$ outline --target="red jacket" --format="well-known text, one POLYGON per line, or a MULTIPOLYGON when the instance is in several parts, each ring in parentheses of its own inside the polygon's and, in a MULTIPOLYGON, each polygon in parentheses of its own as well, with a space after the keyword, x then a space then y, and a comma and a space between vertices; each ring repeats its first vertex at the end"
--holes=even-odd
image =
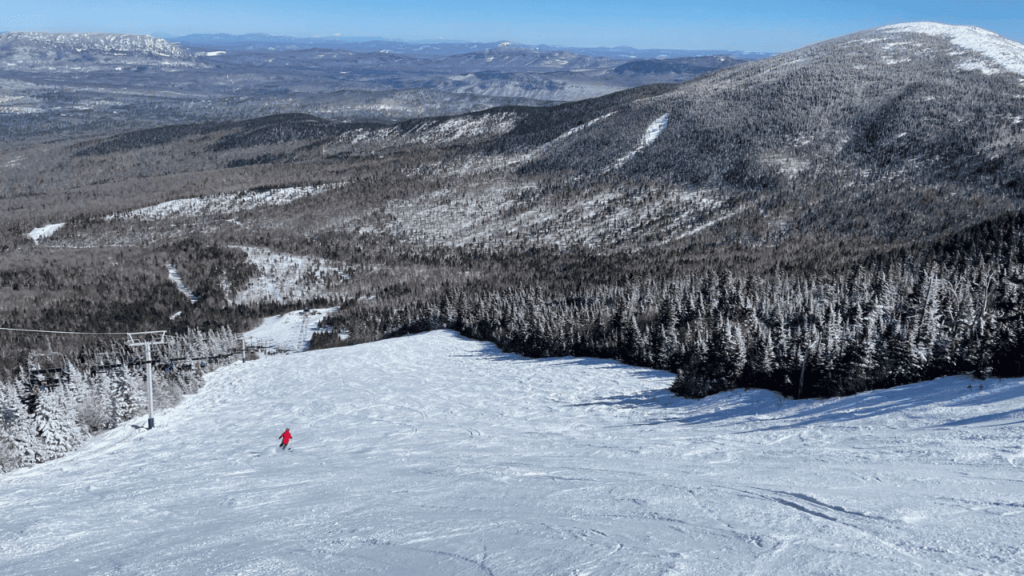
POLYGON ((281 438, 286 445, 290 440, 291 440, 292 436, 288 430, 287 430, 278 438, 281 438))

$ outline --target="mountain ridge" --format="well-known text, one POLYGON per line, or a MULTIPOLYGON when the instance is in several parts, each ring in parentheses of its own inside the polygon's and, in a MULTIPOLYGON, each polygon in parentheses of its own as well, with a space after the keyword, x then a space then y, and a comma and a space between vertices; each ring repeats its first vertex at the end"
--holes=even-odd
MULTIPOLYGON (((877 255, 918 254, 930 245, 1024 209, 1024 87, 1021 76, 985 55, 939 36, 901 30, 871 30, 712 72, 683 84, 646 85, 587 100, 543 107, 509 106, 375 124, 344 123, 319 116, 268 115, 223 123, 178 125, 81 141, 0 150, 3 184, 4 245, 29 258, 33 250, 65 250, 67 259, 98 246, 181 255, 177 243, 194 242, 225 263, 184 265, 178 268, 190 287, 201 286, 211 302, 227 302, 214 274, 245 259, 220 246, 250 246, 323 258, 350 274, 352 286, 335 289, 359 297, 410 294, 406 303, 445 284, 507 287, 572 281, 614 284, 622 277, 650 277, 655 284, 696 270, 758 275, 772 269, 803 276, 825 269, 830 273, 877 255), (166 214, 145 223, 105 217, 171 201, 210 196, 217 205, 239 206, 256 190, 313 190, 307 195, 283 194, 282 201, 226 213, 166 214), (37 246, 24 235, 38 227, 63 221, 67 224, 37 246)), ((329 52, 300 51, 252 56, 288 68, 329 52)), ((61 302, 39 304, 53 317, 65 318, 61 302)), ((241 312, 222 307, 202 313, 226 319, 241 312)), ((3 288, 12 301, 22 302, 29 291, 3 288)), ((17 273, 37 279, 35 268, 17 273)), ((372 310, 366 322, 382 321, 372 310)))
POLYGON ((147 35, 87 33, 57 33, 17 32, 0 34, 0 61, 5 61, 8 65, 35 68, 59 64, 68 68, 82 70, 107 65, 156 65, 174 67, 195 66, 194 56, 174 43, 147 35))

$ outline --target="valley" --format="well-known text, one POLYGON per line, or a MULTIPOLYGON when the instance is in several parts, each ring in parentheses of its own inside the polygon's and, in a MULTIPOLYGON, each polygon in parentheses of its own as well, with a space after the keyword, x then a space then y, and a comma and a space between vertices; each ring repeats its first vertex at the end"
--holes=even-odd
MULTIPOLYGON (((445 327, 529 357, 573 356, 606 358, 675 373, 671 391, 694 399, 743 388, 764 388, 796 399, 845 395, 957 374, 1020 378, 1024 322, 1018 303, 1024 284, 1021 208, 1024 184, 1024 80, 1019 64, 1024 47, 982 29, 919 23, 867 30, 758 60, 695 56, 624 62, 602 55, 501 45, 414 61, 409 55, 324 48, 217 50, 215 44, 178 55, 140 51, 133 61, 171 58, 176 77, 248 68, 251 82, 281 82, 277 66, 291 69, 327 95, 323 73, 374 80, 382 94, 407 90, 377 72, 380 65, 410 84, 422 72, 514 78, 574 66, 605 71, 587 79, 696 74, 684 82, 646 84, 579 100, 490 101, 470 111, 373 117, 319 115, 306 99, 275 115, 216 105, 220 115, 106 124, 103 132, 75 126, 72 137, 11 137, 0 150, 0 324, 7 327, 89 332, 142 330, 255 329, 263 318, 302 308, 331 309, 323 321, 346 334, 313 333, 310 348, 347 346, 445 327)), ((42 336, 0 334, 2 366, 14 371, 36 347, 103 348, 102 339, 49 342, 42 336)), ((105 78, 126 56, 94 57, 99 70, 81 77, 105 78)), ((149 70, 133 70, 137 81, 155 81, 149 70)), ((30 61, 18 74, 43 75, 30 61)), ((25 114, 10 114, 13 135, 25 114)))
POLYGON ((549 47, 525 46, 509 42, 482 44, 413 44, 316 40, 231 37, 188 37, 176 43, 150 36, 0 33, 0 117, 5 118, 5 141, 99 136, 172 124, 242 120, 278 114, 303 113, 338 122, 395 122, 417 118, 460 114, 505 105, 541 106, 605 95, 628 87, 663 82, 679 83, 721 68, 768 55, 761 53, 738 54, 668 51, 674 59, 661 52, 627 50, 609 54, 582 49, 587 55, 549 47), (643 66, 654 57, 667 66, 643 66))

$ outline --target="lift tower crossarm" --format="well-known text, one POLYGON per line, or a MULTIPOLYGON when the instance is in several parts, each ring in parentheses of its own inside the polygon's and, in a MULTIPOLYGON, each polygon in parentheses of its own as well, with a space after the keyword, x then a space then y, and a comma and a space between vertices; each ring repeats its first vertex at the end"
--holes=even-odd
POLYGON ((151 331, 147 332, 128 333, 128 345, 134 347, 145 346, 146 352, 147 376, 148 402, 149 412, 148 429, 154 428, 153 402, 153 385, 151 345, 165 344, 166 331, 151 331))

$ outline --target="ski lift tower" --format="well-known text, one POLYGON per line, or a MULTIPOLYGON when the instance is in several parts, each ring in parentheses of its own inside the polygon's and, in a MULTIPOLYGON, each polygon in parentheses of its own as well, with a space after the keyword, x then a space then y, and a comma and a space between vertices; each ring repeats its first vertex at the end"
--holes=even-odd
POLYGON ((159 345, 165 343, 166 331, 153 331, 149 332, 129 333, 127 344, 132 347, 137 347, 144 346, 146 351, 147 377, 148 401, 149 412, 148 429, 154 428, 153 404, 153 391, 152 358, 151 349, 152 345, 159 345))

